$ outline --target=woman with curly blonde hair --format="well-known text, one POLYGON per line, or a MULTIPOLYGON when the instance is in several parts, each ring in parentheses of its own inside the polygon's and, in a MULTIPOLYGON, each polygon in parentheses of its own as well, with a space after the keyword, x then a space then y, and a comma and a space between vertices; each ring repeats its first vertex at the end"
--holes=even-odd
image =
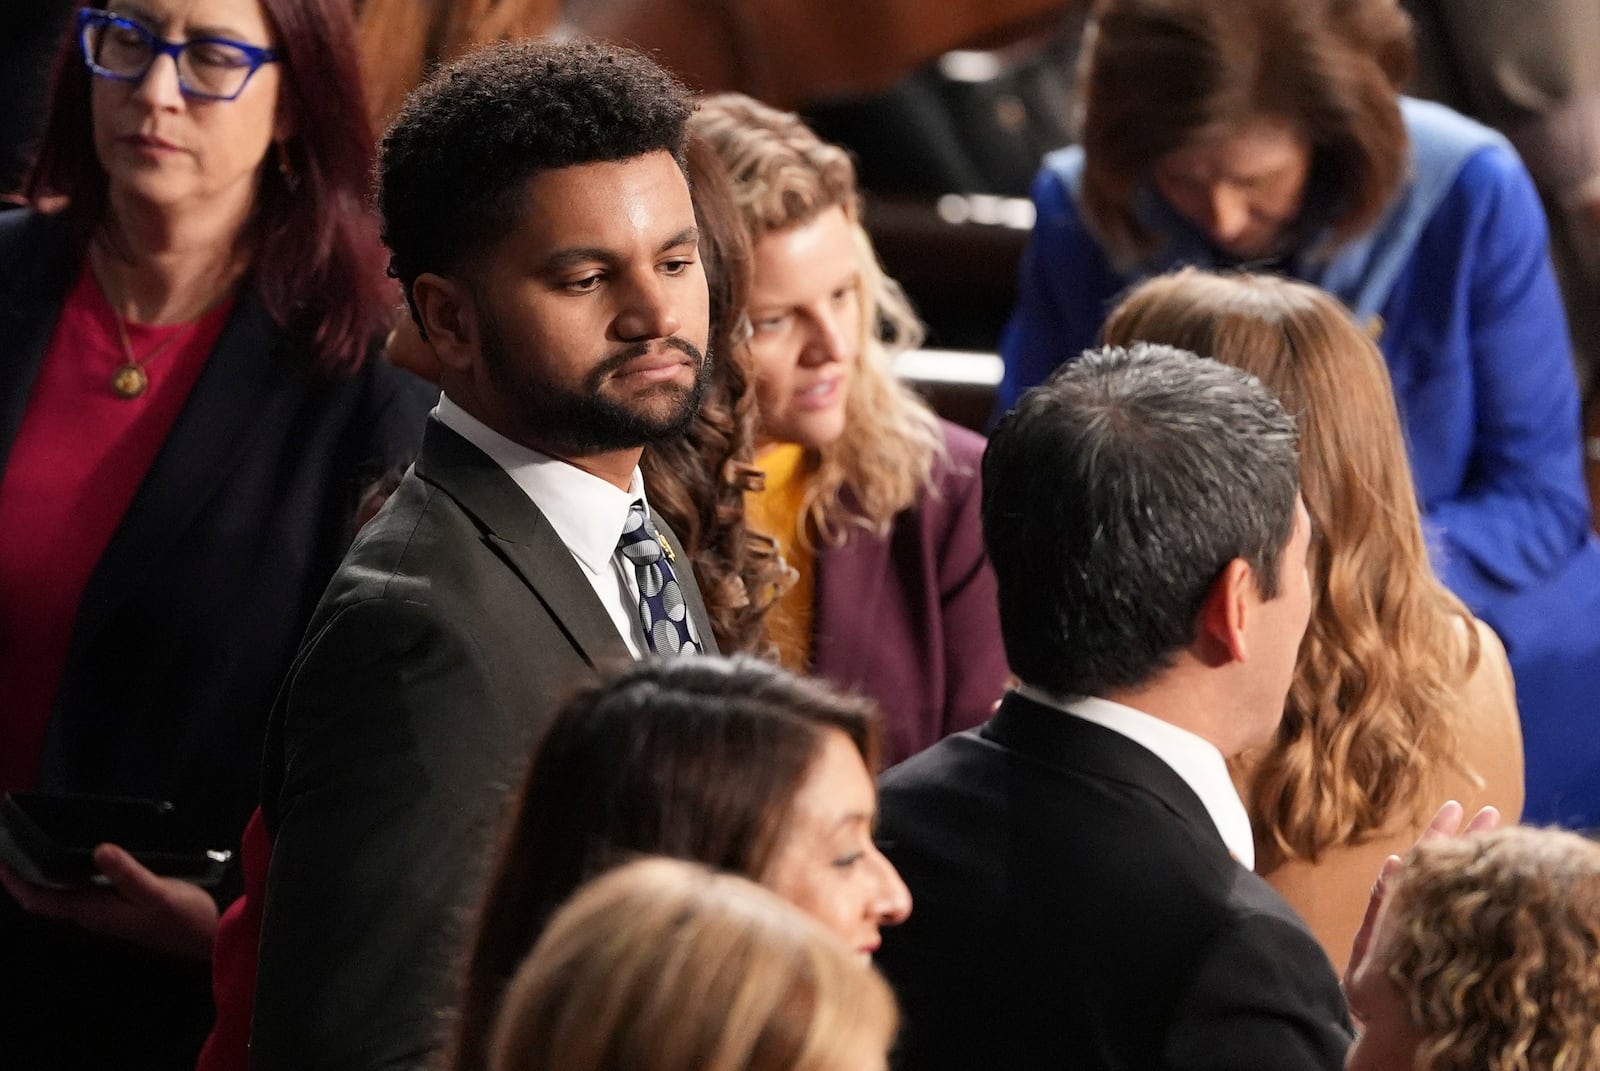
POLYGON ((1493 832, 1419 844, 1391 884, 1370 952, 1346 988, 1352 1012, 1364 1022, 1364 1032, 1349 1053, 1347 1071, 1594 1071, 1600 1060, 1600 845, 1569 832, 1511 827, 1493 832))
POLYGON ((1279 733, 1268 749, 1242 759, 1238 773, 1257 843, 1257 869, 1299 910, 1342 971, 1365 904, 1364 891, 1386 856, 1412 844, 1440 799, 1457 798, 1473 810, 1491 803, 1510 821, 1520 814, 1523 797, 1522 749, 1513 684, 1502 644, 1439 580, 1431 567, 1390 379, 1376 345, 1334 298, 1306 284, 1272 276, 1222 275, 1187 269, 1140 284, 1113 311, 1104 330, 1109 345, 1146 341, 1177 345, 1247 370, 1261 379, 1300 420, 1303 496, 1314 527, 1309 564, 1314 605, 1279 733))
POLYGON ((863 225, 854 165, 845 150, 820 140, 798 117, 731 93, 706 98, 691 120, 691 131, 714 147, 728 173, 753 244, 748 311, 751 331, 745 347, 758 405, 758 462, 767 487, 749 498, 751 526, 776 538, 799 577, 767 619, 785 665, 810 671, 876 699, 887 714, 887 758, 896 762, 951 732, 982 722, 1003 688, 1007 670, 1000 643, 993 577, 983 553, 979 517, 981 437, 939 420, 892 372, 892 357, 921 343, 921 328, 900 289, 882 273, 863 225))
POLYGON ((583 888, 559 911, 510 985, 491 1044, 492 1071, 813 1071, 883 1071, 897 1021, 894 997, 874 968, 860 962, 823 926, 750 880, 676 860, 649 858, 620 867, 583 888))

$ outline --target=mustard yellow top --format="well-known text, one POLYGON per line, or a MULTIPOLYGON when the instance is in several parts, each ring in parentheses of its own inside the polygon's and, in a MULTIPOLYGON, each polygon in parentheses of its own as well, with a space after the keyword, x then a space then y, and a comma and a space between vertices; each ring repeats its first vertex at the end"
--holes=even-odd
POLYGON ((786 561, 799 574, 796 583, 780 597, 767 613, 766 626, 784 667, 800 673, 809 669, 815 594, 815 554, 801 545, 802 508, 812 465, 805 447, 798 444, 778 444, 759 452, 753 464, 765 474, 765 490, 745 493, 747 526, 776 540, 786 561))

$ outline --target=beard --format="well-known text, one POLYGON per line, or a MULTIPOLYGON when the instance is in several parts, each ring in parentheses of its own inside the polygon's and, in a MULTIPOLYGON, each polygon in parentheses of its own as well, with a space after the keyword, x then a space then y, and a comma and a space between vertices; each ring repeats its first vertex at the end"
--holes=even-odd
POLYGON ((488 378, 511 400, 511 411, 525 444, 539 443, 541 451, 578 457, 646 446, 682 435, 697 413, 710 382, 712 363, 698 346, 679 336, 668 336, 660 343, 691 357, 696 377, 687 388, 675 383, 661 383, 627 400, 606 395, 605 383, 619 368, 649 352, 649 344, 639 343, 610 355, 594 367, 577 387, 553 381, 513 359, 496 318, 484 316, 480 325, 481 353, 488 378))

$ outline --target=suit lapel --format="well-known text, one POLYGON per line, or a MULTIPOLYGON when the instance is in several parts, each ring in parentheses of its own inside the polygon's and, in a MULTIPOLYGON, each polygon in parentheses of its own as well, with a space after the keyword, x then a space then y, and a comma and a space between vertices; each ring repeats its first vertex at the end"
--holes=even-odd
MULTIPOLYGON (((75 648, 87 642, 145 574, 144 564, 206 508, 209 499, 262 429, 289 418, 303 387, 303 372, 287 369, 278 331, 246 281, 222 336, 85 588, 74 633, 75 648)), ((4 220, 6 240, 0 248, 0 336, 6 339, 14 362, 0 378, 0 465, 9 456, 68 290, 81 263, 61 221, 27 211, 4 220)))
POLYGON ((434 418, 428 420, 416 474, 449 495, 483 528, 485 541, 545 606, 587 662, 594 666, 632 661, 632 656, 581 569, 538 508, 493 460, 434 418))
POLYGON ((247 280, 212 354, 86 588, 76 631, 91 637, 129 591, 144 579, 143 565, 206 510, 214 495, 263 433, 291 422, 312 373, 292 363, 298 356, 287 351, 283 338, 247 280))

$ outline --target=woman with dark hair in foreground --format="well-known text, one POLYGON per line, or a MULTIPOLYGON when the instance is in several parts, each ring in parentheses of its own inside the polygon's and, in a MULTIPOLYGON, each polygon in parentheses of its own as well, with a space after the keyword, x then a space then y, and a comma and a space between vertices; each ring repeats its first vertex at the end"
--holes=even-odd
POLYGON ((878 947, 880 926, 900 923, 911 911, 910 893, 872 840, 879 738, 877 715, 871 702, 846 696, 752 658, 706 658, 641 663, 579 693, 557 716, 537 749, 502 845, 497 874, 490 885, 467 968, 453 1067, 465 1071, 484 1068, 488 1032, 505 986, 556 910, 582 882, 638 854, 666 855, 745 875, 814 916, 864 960, 878 947))

